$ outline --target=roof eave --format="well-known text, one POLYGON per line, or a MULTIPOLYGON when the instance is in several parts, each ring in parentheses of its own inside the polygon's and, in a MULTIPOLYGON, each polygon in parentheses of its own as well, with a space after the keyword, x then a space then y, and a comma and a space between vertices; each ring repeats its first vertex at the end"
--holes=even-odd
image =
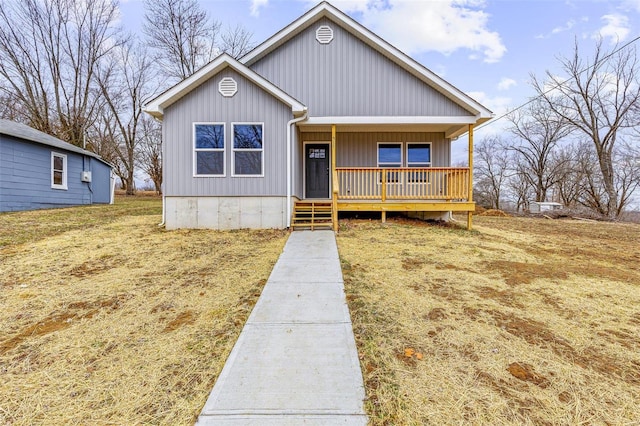
POLYGON ((163 120, 164 109, 177 101, 199 86, 205 81, 211 78, 228 66, 285 104, 290 106, 294 115, 299 114, 303 114, 306 110, 306 106, 301 103, 273 84, 227 54, 222 54, 189 77, 177 84, 149 102, 143 109, 146 112, 159 120, 163 120))

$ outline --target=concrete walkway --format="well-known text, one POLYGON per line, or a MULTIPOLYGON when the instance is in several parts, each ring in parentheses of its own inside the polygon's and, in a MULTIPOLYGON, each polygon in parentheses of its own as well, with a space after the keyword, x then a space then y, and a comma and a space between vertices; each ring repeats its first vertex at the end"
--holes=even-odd
POLYGON ((335 237, 332 231, 300 231, 292 233, 260 297, 238 339, 197 421, 198 425, 366 425, 367 419, 363 409, 364 387, 349 314, 344 294, 343 281, 335 237))

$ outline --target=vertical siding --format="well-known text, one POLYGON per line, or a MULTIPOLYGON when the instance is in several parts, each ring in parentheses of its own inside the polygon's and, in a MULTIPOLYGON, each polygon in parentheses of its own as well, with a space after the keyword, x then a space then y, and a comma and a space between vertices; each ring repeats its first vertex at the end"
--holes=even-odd
POLYGON ((81 173, 83 169, 83 155, 48 146, 19 139, 0 134, 0 211, 11 211, 58 207, 87 204, 91 204, 91 194, 86 183, 81 182, 81 173), (67 190, 51 189, 51 151, 67 155, 67 190))
MULTIPOLYGON (((450 140, 445 138, 443 133, 411 132, 338 132, 336 136, 337 152, 336 160, 338 167, 377 167, 377 142, 431 142, 431 159, 433 167, 450 167, 450 140)), ((331 141, 331 132, 306 132, 302 134, 303 141, 331 141)))
POLYGON ((221 72, 166 109, 164 115, 163 132, 165 171, 165 195, 170 196, 282 196, 286 195, 286 152, 287 122, 292 118, 291 109, 230 68, 221 72), (210 122, 225 123, 225 147, 226 177, 193 177, 193 122, 210 122), (264 123, 263 131, 264 145, 264 177, 232 177, 232 122, 257 122, 264 123), (233 77, 238 84, 238 91, 232 98, 225 98, 218 91, 218 83, 224 77, 233 77))
POLYGON ((306 105, 312 116, 470 116, 470 113, 367 45, 334 22, 323 18, 251 66, 258 73, 306 105), (322 25, 328 25, 334 30, 334 40, 328 44, 319 44, 315 38, 315 30, 322 25))

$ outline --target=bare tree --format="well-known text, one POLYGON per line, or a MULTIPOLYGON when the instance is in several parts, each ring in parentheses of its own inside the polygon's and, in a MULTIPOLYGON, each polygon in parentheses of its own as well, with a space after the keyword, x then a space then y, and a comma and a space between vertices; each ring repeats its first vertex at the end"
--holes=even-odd
POLYGON ((527 172, 521 175, 527 179, 535 194, 535 201, 542 202, 547 201, 547 191, 557 182, 562 163, 558 161, 551 161, 558 142, 569 134, 571 130, 566 120, 547 107, 546 102, 538 98, 529 103, 525 109, 514 112, 507 117, 511 124, 510 132, 518 139, 508 147, 521 157, 521 164, 527 172))
POLYGON ((83 144, 85 131, 95 120, 97 113, 96 108, 98 93, 94 84, 94 73, 103 57, 119 44, 116 36, 119 30, 115 25, 117 17, 117 3, 113 0, 75 1, 71 0, 23 0, 11 2, 3 2, 0 8, 0 74, 7 82, 5 89, 18 104, 23 120, 32 127, 79 146, 83 144))
POLYGON ((12 92, 7 89, 0 86, 0 118, 21 122, 26 121, 27 115, 21 105, 18 101, 16 97, 12 92))
POLYGON ((139 149, 138 162, 142 171, 146 173, 153 182, 155 189, 158 194, 162 194, 162 180, 163 176, 162 159, 162 133, 160 123, 146 114, 142 119, 141 124, 141 139, 139 149))
POLYGON ((104 128, 107 134, 117 148, 114 151, 121 169, 119 173, 127 194, 132 195, 135 191, 135 180, 136 155, 142 138, 140 127, 143 115, 142 107, 157 91, 153 83, 155 78, 150 58, 143 47, 129 41, 113 52, 108 63, 103 66, 97 74, 97 79, 105 104, 103 115, 104 128))
POLYGON ((218 53, 216 42, 220 27, 220 23, 211 20, 205 11, 200 6, 197 0, 145 0, 145 22, 143 26, 143 31, 150 40, 149 44, 156 53, 159 66, 169 78, 181 80, 189 76, 201 67, 213 59, 218 53))
POLYGON ((582 158, 588 155, 589 151, 593 150, 587 141, 579 144, 568 144, 560 148, 557 152, 552 161, 555 163, 553 167, 557 170, 558 178, 553 188, 559 201, 567 207, 574 208, 581 204, 579 200, 583 199, 585 176, 586 169, 582 166, 585 162, 582 158))
POLYGON ((474 173, 476 180, 474 186, 477 192, 479 202, 484 202, 491 208, 500 209, 506 182, 508 178, 510 158, 506 145, 499 137, 490 137, 482 140, 475 146, 474 153, 476 160, 474 173))
POLYGON ((221 44, 220 49, 224 52, 235 58, 239 58, 243 56, 255 47, 252 41, 253 34, 238 23, 235 28, 228 27, 226 31, 221 34, 222 43, 221 44))
POLYGON ((597 45, 592 59, 582 58, 576 41, 573 57, 569 58, 560 58, 560 64, 568 77, 567 81, 547 71, 547 83, 533 78, 533 85, 540 96, 554 113, 563 118, 576 130, 585 135, 593 144, 604 190, 602 202, 604 214, 612 218, 619 214, 620 197, 616 190, 616 182, 613 154, 617 139, 621 132, 637 124, 637 108, 640 95, 639 66, 635 51, 631 48, 622 49, 611 53, 603 51, 601 39, 597 45))
POLYGON ((526 211, 529 207, 529 202, 532 197, 533 189, 530 183, 531 179, 527 176, 530 172, 530 171, 520 156, 515 155, 511 157, 510 164, 510 174, 507 183, 507 190, 511 193, 516 205, 516 211, 526 211))
POLYGON ((632 200, 633 195, 640 186, 640 148, 634 146, 627 142, 619 144, 614 153, 614 162, 616 169, 615 182, 616 190, 619 196, 618 210, 616 217, 620 216, 632 200))

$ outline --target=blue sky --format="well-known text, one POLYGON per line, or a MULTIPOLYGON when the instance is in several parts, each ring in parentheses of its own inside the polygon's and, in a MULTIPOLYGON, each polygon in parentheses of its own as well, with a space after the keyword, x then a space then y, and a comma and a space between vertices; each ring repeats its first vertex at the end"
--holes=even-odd
MULTIPOLYGON (((531 73, 541 77, 548 70, 554 73, 560 73, 557 57, 571 55, 576 38, 584 52, 591 53, 596 37, 603 37, 605 47, 609 48, 618 43, 628 42, 640 34, 640 0, 424 0, 336 0, 331 3, 351 16, 377 34, 492 110, 498 116, 526 101, 534 92, 528 84, 531 73)), ((260 43, 318 3, 304 0, 201 0, 202 7, 225 26, 234 26, 239 23, 254 33, 254 42, 260 43)), ((122 22, 128 28, 134 30, 141 27, 143 13, 142 0, 126 0, 121 3, 122 22)), ((462 141, 454 145, 454 162, 466 158, 462 141)), ((503 123, 497 122, 478 131, 477 136, 499 131, 503 123)))

